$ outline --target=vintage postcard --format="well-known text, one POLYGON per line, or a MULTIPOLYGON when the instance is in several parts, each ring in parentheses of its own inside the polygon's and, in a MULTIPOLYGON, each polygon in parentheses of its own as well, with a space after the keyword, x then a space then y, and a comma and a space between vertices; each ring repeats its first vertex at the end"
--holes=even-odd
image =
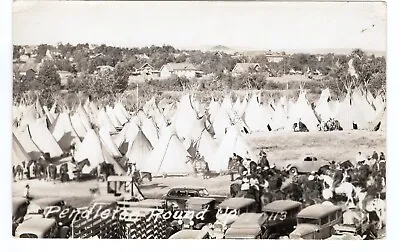
POLYGON ((13 4, 12 169, 12 237, 18 238, 111 239, 241 239, 368 240, 385 239, 386 233, 386 6, 386 2, 235 2, 26 1, 15 0, 13 4))

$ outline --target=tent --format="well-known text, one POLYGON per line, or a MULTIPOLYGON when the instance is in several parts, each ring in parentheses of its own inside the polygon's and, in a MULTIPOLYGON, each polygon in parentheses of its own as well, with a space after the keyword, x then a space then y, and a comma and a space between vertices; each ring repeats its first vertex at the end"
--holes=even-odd
POLYGON ((55 122, 56 118, 52 115, 47 107, 48 106, 43 106, 43 109, 46 116, 50 123, 51 124, 53 124, 55 122))
POLYGON ((115 133, 116 131, 116 129, 114 125, 111 121, 106 112, 104 108, 101 108, 98 113, 96 119, 97 124, 96 122, 97 127, 101 128, 103 127, 109 131, 111 133, 115 133))
POLYGON ((179 138, 182 139, 188 138, 187 137, 191 129, 193 123, 197 118, 197 114, 193 107, 192 106, 192 102, 190 98, 190 95, 186 95, 181 98, 181 99, 177 106, 177 109, 174 115, 172 120, 172 124, 175 126, 176 132, 179 138))
POLYGON ((289 126, 299 122, 299 121, 306 125, 309 131, 318 131, 318 126, 319 122, 311 106, 306 97, 306 93, 304 91, 300 91, 300 93, 297 102, 291 105, 289 101, 289 120, 290 124, 287 125, 289 126))
POLYGON ((60 113, 53 125, 50 127, 50 131, 61 148, 61 149, 65 151, 69 149, 72 144, 76 144, 80 143, 79 135, 78 135, 73 126, 69 115, 67 112, 63 112, 61 113, 60 113))
POLYGON ((139 111, 137 116, 139 120, 139 126, 142 130, 145 135, 154 147, 158 141, 159 137, 159 133, 157 128, 153 120, 145 115, 143 111, 139 111))
POLYGON ((123 125, 128 121, 129 116, 124 108, 121 103, 117 103, 114 105, 113 112, 117 120, 123 125))
POLYGON ((128 121, 129 117, 130 119, 130 115, 127 111, 123 105, 119 100, 115 105, 114 109, 116 109, 121 112, 122 112, 122 113, 128 121))
POLYGON ((319 99, 317 103, 316 102, 315 110, 319 117, 322 121, 327 121, 332 118, 334 117, 334 106, 330 92, 329 88, 327 88, 322 91, 319 99))
POLYGON ((119 121, 114 112, 113 108, 109 107, 111 106, 106 106, 106 113, 111 122, 115 128, 120 128, 122 127, 122 123, 119 121))
POLYGON ((42 153, 38 147, 33 141, 28 127, 26 125, 23 130, 21 130, 15 134, 19 142, 22 146, 23 148, 33 161, 34 160, 38 160, 42 154, 42 153))
POLYGON ((107 129, 103 128, 100 128, 99 133, 100 139, 102 143, 107 149, 112 156, 117 158, 121 158, 122 156, 118 148, 113 141, 111 136, 107 129))
POLYGON ((212 98, 212 99, 209 105, 208 110, 208 111, 210 115, 210 121, 213 123, 216 117, 220 110, 220 105, 217 101, 212 98))
POLYGON ((82 161, 87 158, 90 162, 90 166, 85 166, 82 170, 82 172, 88 174, 100 164, 104 162, 109 164, 113 164, 115 170, 117 174, 125 174, 124 170, 112 156, 102 142, 96 132, 91 128, 87 133, 85 138, 78 148, 74 156, 75 160, 78 162, 82 161))
POLYGON ((153 147, 150 142, 146 137, 141 130, 139 130, 136 135, 134 140, 130 146, 129 145, 129 150, 126 154, 127 159, 128 158, 129 163, 136 163, 136 167, 139 171, 140 170, 144 169, 147 158, 153 149, 153 147))
POLYGON ((229 158, 233 156, 233 153, 235 153, 243 158, 249 158, 254 161, 257 160, 257 157, 247 143, 243 138, 239 132, 236 127, 230 127, 227 131, 227 133, 222 140, 212 159, 209 163, 210 170, 217 172, 226 171, 228 168, 229 158))
POLYGON ((352 130, 353 128, 353 122, 357 124, 359 130, 360 129, 365 129, 367 126, 367 121, 364 116, 363 111, 355 104, 353 104, 350 93, 350 89, 348 89, 348 93, 346 95, 345 99, 341 102, 339 103, 335 117, 339 122, 343 130, 352 130))
POLYGON ((244 119, 246 123, 249 127, 251 131, 256 131, 263 132, 267 131, 267 125, 272 123, 271 122, 271 116, 272 116, 269 112, 267 107, 260 104, 261 100, 260 93, 253 95, 248 104, 244 114, 244 119))
POLYGON ((84 139, 85 136, 87 132, 86 128, 83 123, 81 119, 81 118, 78 113, 76 113, 72 116, 71 117, 71 123, 76 132, 80 139, 84 139))
POLYGON ((192 124, 192 128, 185 141, 184 145, 190 155, 194 157, 197 151, 203 156, 205 161, 208 162, 212 160, 217 149, 217 145, 216 145, 215 141, 206 129, 205 126, 205 118, 197 120, 192 124))
POLYGON ((25 129, 25 131, 28 131, 30 136, 32 140, 42 153, 49 153, 51 158, 62 156, 63 152, 62 150, 53 136, 44 124, 39 121, 35 122, 37 123, 30 123, 25 129))
POLYGON ((85 128, 86 131, 93 128, 91 124, 89 115, 87 113, 84 108, 81 104, 79 104, 76 110, 76 112, 75 114, 79 115, 81 122, 85 128))
POLYGON ((164 133, 159 140, 150 154, 149 154, 144 166, 143 171, 152 173, 153 176, 172 175, 185 175, 193 173, 194 171, 187 162, 189 154, 185 149, 182 144, 179 140, 175 132, 172 131, 171 126, 164 133))
POLYGON ((12 164, 13 166, 18 165, 22 165, 22 162, 25 162, 27 165, 31 158, 24 149, 21 144, 18 140, 16 136, 12 132, 12 164))
POLYGON ((386 108, 383 108, 378 114, 374 121, 370 122, 368 126, 368 129, 371 130, 378 131, 376 130, 382 131, 386 131, 386 119, 387 121, 386 114, 386 108))

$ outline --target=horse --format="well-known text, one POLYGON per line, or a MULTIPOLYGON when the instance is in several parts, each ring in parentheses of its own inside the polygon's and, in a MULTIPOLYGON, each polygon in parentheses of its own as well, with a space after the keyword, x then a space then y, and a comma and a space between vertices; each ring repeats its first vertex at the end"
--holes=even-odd
POLYGON ((334 189, 335 194, 342 195, 340 194, 344 194, 345 195, 347 199, 345 204, 347 205, 351 202, 354 206, 354 198, 353 198, 355 195, 355 189, 354 185, 348 182, 344 182, 334 189))
POLYGON ((232 159, 231 163, 228 166, 229 173, 231 174, 231 180, 233 180, 234 174, 238 173, 240 180, 243 176, 243 174, 246 169, 242 163, 238 160, 236 160, 236 161, 232 159))
POLYGON ((190 163, 189 164, 195 172, 197 175, 197 173, 201 173, 203 177, 203 179, 205 179, 209 178, 209 169, 208 164, 207 162, 202 159, 204 158, 199 159, 195 157, 189 156, 187 156, 187 160, 186 163, 190 163))
POLYGON ((85 166, 91 166, 90 162, 88 158, 85 159, 81 161, 77 162, 76 166, 76 170, 75 171, 77 180, 79 180, 81 176, 82 170, 85 166))
POLYGON ((97 180, 103 179, 101 180, 106 181, 107 181, 107 178, 112 175, 116 175, 115 169, 113 164, 109 164, 105 162, 104 162, 100 164, 99 164, 97 168, 96 174, 97 176, 97 180))

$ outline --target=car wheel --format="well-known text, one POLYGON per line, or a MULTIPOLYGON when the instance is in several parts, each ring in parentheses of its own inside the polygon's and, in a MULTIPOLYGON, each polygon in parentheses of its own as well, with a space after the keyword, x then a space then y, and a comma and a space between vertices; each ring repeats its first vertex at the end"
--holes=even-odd
POLYGON ((289 171, 291 175, 292 174, 297 174, 298 172, 298 171, 297 167, 291 167, 289 171))

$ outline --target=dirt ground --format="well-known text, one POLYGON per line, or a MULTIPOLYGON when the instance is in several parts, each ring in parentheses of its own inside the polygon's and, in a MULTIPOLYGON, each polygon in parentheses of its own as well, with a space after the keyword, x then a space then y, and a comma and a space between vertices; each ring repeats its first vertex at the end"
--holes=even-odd
MULTIPOLYGON (((278 167, 282 167, 288 162, 301 158, 305 154, 313 154, 321 159, 340 161, 351 160, 353 163, 358 150, 370 156, 375 149, 378 153, 382 151, 386 153, 386 132, 354 131, 348 132, 330 132, 296 133, 292 132, 256 133, 244 137, 257 154, 261 148, 266 149, 270 164, 275 163, 278 167)), ((29 182, 31 195, 35 198, 50 197, 62 197, 67 203, 76 207, 87 206, 92 199, 92 196, 89 189, 94 188, 98 186, 98 182, 93 180, 82 182, 71 182, 65 183, 34 180, 28 181, 25 180, 12 183, 13 196, 21 196, 25 194, 25 185, 29 182)), ((204 180, 200 177, 187 176, 187 177, 154 178, 152 182, 146 182, 140 187, 145 196, 150 197, 158 197, 166 193, 169 188, 176 186, 186 186, 190 187, 199 186, 206 187, 211 194, 228 195, 229 191, 230 179, 228 176, 220 176, 204 180)))

